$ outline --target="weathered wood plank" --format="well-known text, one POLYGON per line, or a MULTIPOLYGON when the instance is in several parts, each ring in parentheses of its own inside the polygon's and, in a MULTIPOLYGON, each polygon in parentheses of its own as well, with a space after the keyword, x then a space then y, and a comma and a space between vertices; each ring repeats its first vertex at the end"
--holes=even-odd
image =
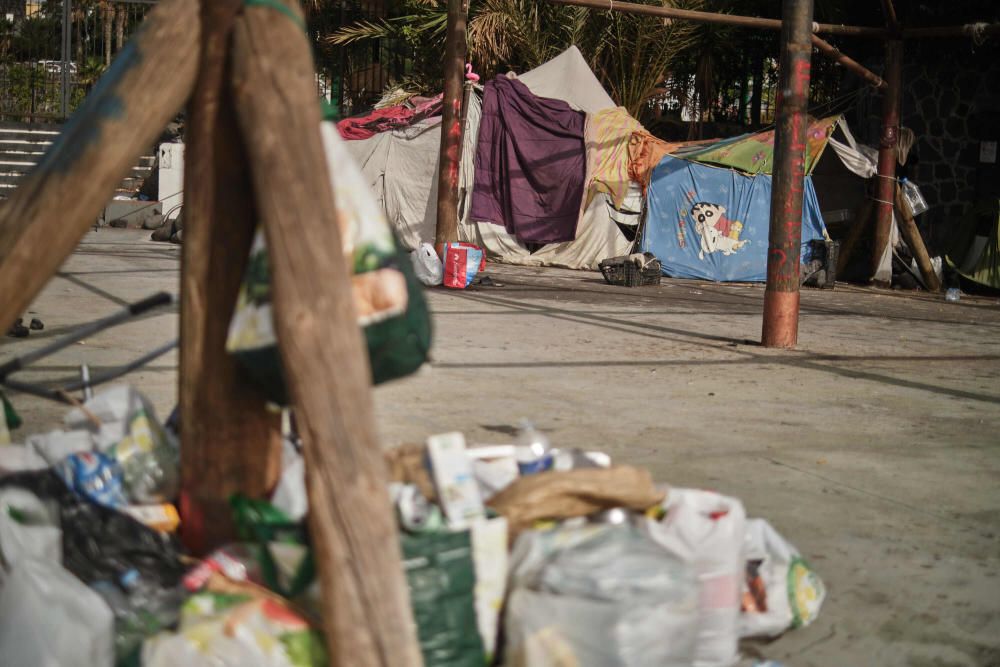
MULTIPOLYGON (((304 34, 293 19, 270 7, 250 6, 237 22, 234 38, 234 88, 240 126, 249 154, 258 213, 265 224, 272 268, 277 331, 285 373, 304 445, 310 508, 309 522, 323 593, 322 609, 332 665, 343 667, 411 667, 422 663, 410 610, 395 522, 386 487, 386 475, 375 432, 368 364, 349 289, 349 274, 319 130, 320 118, 311 53, 304 34)), ((286 4, 289 10, 300 16, 299 7, 286 4)))
POLYGON ((225 350, 227 329, 248 255, 256 220, 247 158, 236 123, 230 88, 229 54, 234 18, 243 5, 242 0, 201 0, 202 58, 196 87, 188 108, 185 185, 179 396, 183 445, 181 468, 184 542, 196 553, 204 553, 234 537, 228 498, 236 491, 252 497, 262 496, 273 486, 280 471, 281 446, 278 414, 266 411, 265 402, 241 373, 234 359, 225 350))

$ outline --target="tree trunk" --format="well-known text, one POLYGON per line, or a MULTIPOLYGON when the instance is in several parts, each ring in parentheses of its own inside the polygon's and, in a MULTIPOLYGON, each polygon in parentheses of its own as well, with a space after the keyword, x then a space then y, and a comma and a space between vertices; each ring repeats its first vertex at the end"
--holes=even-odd
POLYGON ((762 98, 763 92, 764 64, 763 52, 759 49, 754 51, 752 65, 752 93, 750 117, 750 125, 754 128, 760 127, 761 123, 762 98))
POLYGON ((748 80, 750 76, 747 60, 745 54, 740 56, 740 70, 741 74, 738 87, 739 95, 737 110, 738 122, 741 126, 746 124, 747 96, 748 80))
POLYGON ((115 15, 115 51, 116 53, 122 49, 124 44, 124 34, 125 22, 127 15, 127 6, 117 7, 115 15))
POLYGON ((104 59, 105 66, 109 66, 112 58, 112 28, 114 12, 115 12, 114 5, 110 2, 105 2, 102 6, 103 32, 103 37, 104 59))

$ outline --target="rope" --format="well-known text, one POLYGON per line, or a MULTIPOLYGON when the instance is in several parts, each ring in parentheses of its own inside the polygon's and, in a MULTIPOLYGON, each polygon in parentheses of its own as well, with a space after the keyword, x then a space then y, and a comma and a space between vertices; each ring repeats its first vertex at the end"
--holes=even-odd
POLYGON ((282 14, 288 18, 302 30, 306 32, 307 28, 304 19, 290 8, 279 0, 244 0, 245 7, 263 7, 272 9, 282 14))

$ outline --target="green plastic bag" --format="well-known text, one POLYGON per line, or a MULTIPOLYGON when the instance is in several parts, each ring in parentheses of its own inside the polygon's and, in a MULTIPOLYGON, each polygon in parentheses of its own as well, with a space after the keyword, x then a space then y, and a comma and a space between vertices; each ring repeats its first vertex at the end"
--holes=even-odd
POLYGON ((418 634, 425 667, 483 667, 487 662, 484 648, 478 628, 474 597, 476 578, 471 546, 470 531, 401 534, 404 567, 409 586, 412 610, 418 627, 418 634))
MULTIPOLYGON (((364 332, 374 384, 405 376, 417 370, 427 359, 431 342, 430 316, 421 286, 414 276, 410 259, 399 247, 391 229, 333 124, 324 122, 322 130, 328 165, 335 176, 332 183, 338 218, 329 224, 340 224, 345 254, 349 257, 352 269, 352 293, 359 322, 364 332)), ((253 241, 247 267, 230 324, 226 349, 237 357, 272 401, 284 405, 289 401, 282 373, 272 313, 271 276, 264 233, 258 228, 253 241)))

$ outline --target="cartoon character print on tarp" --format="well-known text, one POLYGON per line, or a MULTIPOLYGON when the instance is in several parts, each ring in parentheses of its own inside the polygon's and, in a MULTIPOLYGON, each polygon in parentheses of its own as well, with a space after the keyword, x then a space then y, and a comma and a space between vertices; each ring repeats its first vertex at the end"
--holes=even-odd
MULTIPOLYGON (((666 155, 654 170, 647 196, 647 215, 641 250, 653 253, 661 262, 664 274, 673 277, 735 282, 762 282, 766 280, 766 270, 771 192, 771 176, 764 174, 750 176, 735 170, 705 165, 666 155)), ((806 177, 803 202, 802 239, 803 253, 808 253, 808 241, 823 238, 824 227, 811 179, 806 177)))
POLYGON ((747 244, 746 240, 740 240, 740 234, 743 227, 742 222, 731 220, 725 216, 726 211, 725 207, 705 202, 698 202, 690 210, 695 230, 700 238, 699 259, 704 259, 705 253, 721 252, 725 255, 730 255, 739 250, 747 244))

